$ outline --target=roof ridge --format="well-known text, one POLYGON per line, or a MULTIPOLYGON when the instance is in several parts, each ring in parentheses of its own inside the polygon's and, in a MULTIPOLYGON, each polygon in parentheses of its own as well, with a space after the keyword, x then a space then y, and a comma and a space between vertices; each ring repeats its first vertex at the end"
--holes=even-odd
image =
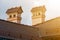
POLYGON ((35 26, 46 23, 57 19, 60 19, 60 17, 55 17, 57 18, 54 18, 44 22, 45 23, 40 23, 32 26, 35 26))

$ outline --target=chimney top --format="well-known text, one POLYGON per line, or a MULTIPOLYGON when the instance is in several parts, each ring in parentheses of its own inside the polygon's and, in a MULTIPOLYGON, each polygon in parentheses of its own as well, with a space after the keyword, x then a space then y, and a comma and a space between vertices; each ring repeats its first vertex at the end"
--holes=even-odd
POLYGON ((21 6, 19 7, 11 8, 6 11, 7 14, 15 12, 22 13, 23 11, 21 6))

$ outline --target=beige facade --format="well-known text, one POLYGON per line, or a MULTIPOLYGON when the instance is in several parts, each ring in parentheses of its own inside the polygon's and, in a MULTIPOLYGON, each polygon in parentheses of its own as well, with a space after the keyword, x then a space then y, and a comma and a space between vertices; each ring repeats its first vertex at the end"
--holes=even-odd
POLYGON ((16 8, 18 7, 9 9, 8 8, 7 12, 6 12, 9 17, 8 16, 8 21, 2 20, 0 18, 0 37, 3 37, 15 40, 60 40, 60 17, 58 17, 54 19, 49 20, 45 22, 45 14, 46 10, 45 6, 42 6, 38 7, 32 8, 31 13, 32 11, 32 26, 25 25, 21 24, 16 24, 19 23, 20 23, 21 19, 21 13, 23 12, 21 8, 21 7, 16 8), (12 16, 12 17, 11 18, 11 16, 12 16), (10 21, 12 22, 9 22, 10 21), (14 22, 16 23, 13 23, 14 22))
POLYGON ((35 7, 31 9, 32 15, 32 25, 37 25, 35 24, 43 23, 45 20, 45 15, 46 9, 44 5, 43 6, 35 7))
POLYGON ((19 23, 20 25, 21 21, 21 16, 22 12, 23 12, 21 7, 16 7, 14 8, 8 9, 6 12, 8 16, 7 20, 11 22, 19 23))

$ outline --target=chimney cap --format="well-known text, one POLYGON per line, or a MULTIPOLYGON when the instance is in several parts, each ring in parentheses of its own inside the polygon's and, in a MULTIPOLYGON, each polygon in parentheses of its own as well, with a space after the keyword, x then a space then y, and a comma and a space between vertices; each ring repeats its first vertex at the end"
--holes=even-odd
POLYGON ((31 12, 41 11, 43 11, 41 12, 46 11, 45 5, 41 6, 32 8, 31 12))
POLYGON ((23 11, 21 6, 19 7, 11 8, 6 11, 7 14, 15 12, 22 13, 23 11))

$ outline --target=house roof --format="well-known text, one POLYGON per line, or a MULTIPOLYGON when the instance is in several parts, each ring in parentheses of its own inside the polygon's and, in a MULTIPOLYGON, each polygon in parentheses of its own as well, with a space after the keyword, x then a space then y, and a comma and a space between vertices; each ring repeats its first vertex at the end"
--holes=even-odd
POLYGON ((30 35, 31 34, 31 35, 33 35, 33 36, 37 36, 37 35, 41 37, 42 36, 43 37, 43 36, 53 36, 53 35, 60 35, 60 17, 54 18, 55 19, 50 20, 43 23, 38 24, 33 26, 28 26, 29 25, 17 24, 17 23, 12 23, 13 22, 5 21, 5 20, 2 20, 0 19, 0 30, 4 30, 5 31, 6 30, 6 31, 13 31, 16 32, 17 31, 18 33, 23 33, 28 35, 28 34, 30 35), (30 33, 30 34, 29 34, 30 33))
POLYGON ((19 24, 11 22, 5 20, 1 20, 0 18, 0 30, 7 31, 8 32, 12 32, 16 33, 17 31, 18 34, 22 33, 23 34, 30 35, 28 34, 33 35, 37 35, 35 36, 39 35, 35 33, 37 33, 37 28, 30 26, 22 24, 19 24))
POLYGON ((40 32, 40 35, 44 37, 45 36, 51 36, 56 35, 60 35, 60 17, 56 17, 56 18, 46 21, 46 22, 35 25, 34 26, 38 28, 40 32))

